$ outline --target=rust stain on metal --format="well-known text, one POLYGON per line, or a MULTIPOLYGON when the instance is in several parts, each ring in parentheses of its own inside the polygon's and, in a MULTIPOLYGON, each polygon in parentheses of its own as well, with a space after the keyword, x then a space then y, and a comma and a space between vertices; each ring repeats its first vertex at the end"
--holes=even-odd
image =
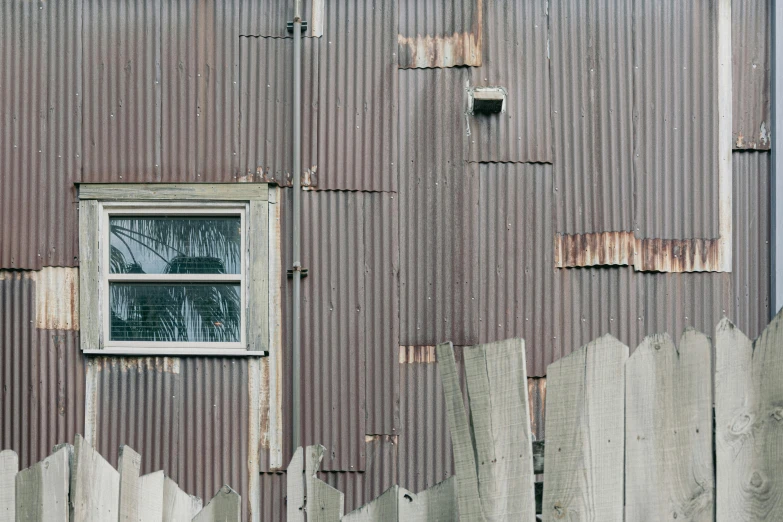
POLYGON ((543 440, 545 437, 545 413, 546 391, 546 377, 528 377, 528 397, 531 422, 531 430, 537 440, 543 440))
MULTIPOLYGON (((274 184, 285 187, 292 187, 294 183, 291 172, 285 172, 282 177, 276 177, 274 174, 260 166, 258 166, 255 173, 250 173, 234 176, 235 181, 239 183, 267 183, 274 184)), ((317 187, 317 165, 313 165, 302 172, 301 185, 305 189, 317 187)))
POLYGON ((436 363, 435 346, 399 346, 399 363, 402 364, 425 363, 436 363))
POLYGON ((444 68, 458 66, 482 66, 483 16, 483 0, 477 0, 475 7, 475 17, 471 25, 470 31, 459 32, 443 35, 423 35, 409 36, 398 34, 398 62, 399 68, 444 68))
POLYGON ((180 373, 180 359, 171 357, 105 357, 101 356, 94 359, 94 369, 98 371, 109 370, 119 370, 123 372, 133 371, 142 372, 152 372, 178 374, 180 373))
POLYGON ((675 273, 684 272, 718 272, 723 271, 724 262, 720 239, 670 239, 648 238, 644 239, 636 238, 632 232, 623 231, 579 234, 556 234, 554 243, 556 268, 632 265, 637 271, 651 271, 675 273))
POLYGON ((267 450, 271 448, 270 439, 270 392, 269 369, 269 358, 264 358, 260 361, 261 367, 260 409, 260 442, 261 448, 267 450))
POLYGON ((0 270, 0 279, 18 280, 25 279, 35 282, 35 294, 36 328, 54 330, 79 330, 79 284, 78 268, 58 267, 44 267, 40 270, 34 271, 0 270))

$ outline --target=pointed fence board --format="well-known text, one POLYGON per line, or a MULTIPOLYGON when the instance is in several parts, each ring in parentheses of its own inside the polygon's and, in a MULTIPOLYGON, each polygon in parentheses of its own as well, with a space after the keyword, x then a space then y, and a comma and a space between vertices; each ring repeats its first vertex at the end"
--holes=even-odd
POLYGON ((685 330, 677 349, 668 335, 655 335, 645 338, 626 363, 626 521, 648 520, 712 521, 714 516, 714 483, 712 443, 711 349, 709 338, 693 330, 685 330))
POLYGON ((542 508, 544 520, 586 520, 623 521, 625 426, 625 365, 630 349, 608 334, 548 366, 547 373, 548 394, 546 403, 547 441, 545 452, 546 472, 544 476, 544 492, 542 508))
POLYGON ((475 459, 474 448, 459 382, 459 376, 454 355, 453 345, 449 342, 437 345, 436 353, 446 405, 446 412, 451 435, 456 478, 456 492, 458 508, 462 521, 482 520, 481 508, 478 487, 478 478, 475 459))
POLYGON ((305 518, 304 508, 305 490, 304 467, 304 451, 302 447, 297 447, 287 468, 286 478, 287 484, 287 500, 286 504, 287 518, 287 522, 304 522, 305 518))
POLYGON ((16 452, 9 450, 0 451, 0 522, 15 522, 15 478, 18 472, 19 461, 16 452))
POLYGON ((82 436, 77 434, 75 439, 72 481, 72 494, 73 514, 75 522, 118 520, 119 495, 119 473, 91 446, 86 442, 82 436))
POLYGON ((201 498, 191 495, 181 490, 177 483, 167 477, 164 479, 163 494, 163 522, 190 522, 196 514, 202 510, 203 503, 201 498))
POLYGON ((726 319, 719 323, 716 333, 715 410, 716 417, 717 521, 758 520, 783 520, 783 316, 779 313, 755 342, 751 342, 744 334, 726 319))
POLYGON ((305 454, 305 478, 307 522, 329 522, 340 520, 344 513, 344 494, 317 478, 317 473, 325 451, 325 447, 318 445, 306 447, 305 454))
POLYGON ((463 349, 474 441, 481 507, 483 516, 490 520, 535 520, 535 499, 533 465, 524 340, 520 339, 510 339, 504 341, 468 347, 463 349))
POLYGON ((398 519, 403 522, 449 522, 458 520, 456 493, 456 478, 452 476, 426 490, 412 496, 411 502, 404 493, 399 504, 398 519))
POLYGON ((16 521, 38 521, 67 522, 69 518, 70 464, 71 456, 71 446, 60 447, 60 448, 43 460, 26 469, 19 472, 15 477, 16 521))
POLYGON ((154 522, 162 522, 163 518, 163 508, 164 486, 165 476, 163 470, 141 476, 138 482, 139 486, 138 509, 139 520, 154 522))
POLYGON ((241 496, 235 491, 225 484, 198 514, 193 518, 193 522, 239 522, 241 518, 241 496))
MULTIPOLYGON (((401 496, 407 494, 412 498, 407 490, 396 485, 393 486, 367 504, 353 511, 340 520, 351 522, 396 522, 400 520, 399 515, 399 505, 401 502, 401 496)), ((404 498, 403 501, 408 502, 404 498)))
POLYGON ((120 446, 118 471, 120 476, 119 491, 119 501, 118 506, 119 522, 137 522, 139 519, 139 479, 141 458, 139 454, 126 445, 120 446))

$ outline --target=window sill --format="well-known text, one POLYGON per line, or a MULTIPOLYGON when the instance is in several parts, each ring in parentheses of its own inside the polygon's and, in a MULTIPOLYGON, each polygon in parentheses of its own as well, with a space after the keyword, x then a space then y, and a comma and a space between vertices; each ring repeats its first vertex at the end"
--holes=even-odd
POLYGON ((244 349, 209 349, 187 348, 172 348, 168 349, 156 348, 107 348, 105 349, 82 350, 85 355, 111 355, 134 356, 158 356, 162 357, 173 356, 203 356, 226 357, 268 357, 268 351, 252 351, 244 349))

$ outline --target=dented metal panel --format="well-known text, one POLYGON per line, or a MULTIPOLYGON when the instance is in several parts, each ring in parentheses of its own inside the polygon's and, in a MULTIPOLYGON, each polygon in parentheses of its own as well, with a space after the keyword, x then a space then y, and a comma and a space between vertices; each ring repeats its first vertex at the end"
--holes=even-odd
POLYGON ((36 328, 36 282, 21 272, 5 273, 0 280, 0 390, 0 448, 15 450, 19 456, 20 468, 26 468, 49 455, 54 445, 67 441, 73 441, 76 433, 81 433, 84 427, 85 385, 85 359, 79 350, 78 335, 74 330, 44 330, 36 328))
POLYGON ((461 346, 478 342, 478 266, 479 262, 478 179, 478 164, 464 163, 464 116, 461 111, 464 101, 464 86, 469 76, 465 68, 400 70, 401 104, 399 114, 401 134, 399 161, 400 193, 400 345, 432 345, 449 340, 461 346))
POLYGON ((73 183, 79 181, 82 163, 82 135, 80 131, 82 112, 82 0, 57 0, 42 2, 11 0, 0 4, 0 116, 0 230, 0 268, 38 269, 44 266, 74 266, 78 265, 76 194, 73 183))
POLYGON ((734 149, 770 149, 770 79, 771 3, 767 0, 732 0, 732 26, 733 99, 732 142, 734 149))
POLYGON ((466 114, 466 121, 469 144, 466 157, 469 161, 492 162, 552 162, 552 132, 550 102, 550 76, 548 50, 547 0, 530 0, 522 2, 488 2, 484 9, 486 13, 482 52, 482 66, 470 69, 469 97, 473 89, 484 87, 500 87, 506 94, 503 109, 499 114, 466 114))
POLYGON ((438 0, 431 2, 424 2, 413 0, 401 0, 399 8, 398 60, 400 68, 439 68, 459 66, 482 66, 482 43, 484 31, 484 0, 461 0, 457 2, 438 0))
MULTIPOLYGON (((553 149, 555 229, 559 234, 583 234, 609 232, 632 231, 634 198, 633 193, 633 48, 632 25, 633 3, 629 0, 612 0, 605 2, 594 0, 556 0, 549 3, 550 47, 552 86, 552 116, 554 135, 553 149)), ((596 246, 613 238, 594 234, 588 241, 596 246)), ((619 255, 620 246, 609 248, 594 248, 593 252, 610 250, 619 255)), ((562 252, 569 253, 571 247, 565 247, 562 252)))

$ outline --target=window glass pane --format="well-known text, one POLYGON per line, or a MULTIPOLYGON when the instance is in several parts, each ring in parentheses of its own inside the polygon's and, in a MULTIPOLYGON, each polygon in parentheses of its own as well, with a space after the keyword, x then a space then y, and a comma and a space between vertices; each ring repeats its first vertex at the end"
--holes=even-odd
POLYGON ((110 341, 198 342, 240 342, 241 303, 239 284, 207 284, 193 283, 171 284, 147 283, 110 283, 110 341))
POLYGON ((239 216, 198 217, 194 216, 137 216, 110 216, 109 224, 110 246, 110 273, 183 274, 240 274, 241 221, 239 216))

